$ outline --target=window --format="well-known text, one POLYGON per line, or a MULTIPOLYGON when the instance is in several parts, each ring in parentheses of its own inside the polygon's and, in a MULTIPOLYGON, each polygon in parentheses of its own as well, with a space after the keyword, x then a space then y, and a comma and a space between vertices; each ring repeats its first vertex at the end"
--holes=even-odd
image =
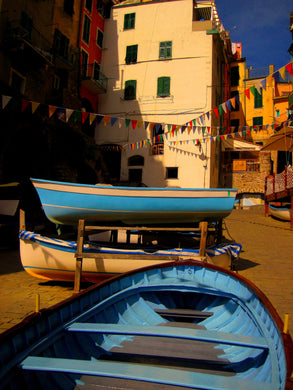
POLYGON ((239 71, 239 66, 236 66, 231 68, 231 84, 232 88, 234 86, 239 86, 239 78, 240 80, 239 71))
POLYGON ((254 97, 255 95, 254 102, 254 108, 261 108, 263 107, 262 88, 261 87, 261 92, 260 94, 256 88, 255 90, 255 92, 254 97))
POLYGON ((263 124, 263 117, 254 117, 253 120, 253 126, 262 126, 263 124))
POLYGON ((135 155, 128 158, 128 166, 144 166, 144 157, 139 155, 135 155))
POLYGON ((82 51, 82 63, 81 65, 82 77, 85 78, 89 75, 87 75, 88 63, 88 54, 84 51, 82 51))
POLYGON ((173 58, 172 57, 172 41, 163 41, 165 42, 160 42, 159 55, 159 59, 173 58))
POLYGON ((101 48, 102 48, 103 42, 103 33, 99 28, 97 31, 97 45, 101 48))
POLYGON ((64 13, 65 11, 68 15, 72 16, 74 13, 74 0, 64 0, 64 6, 63 4, 64 13))
POLYGON ((127 64, 136 63, 137 61, 137 57, 138 45, 130 45, 132 46, 127 46, 126 51, 126 56, 125 61, 127 64))
POLYGON ((94 64, 94 74, 93 76, 95 80, 99 80, 100 78, 100 64, 96 62, 94 64))
POLYGON ((65 59, 68 59, 69 39, 64 35, 57 29, 55 29, 54 42, 54 54, 55 54, 65 59))
POLYGON ((167 167, 166 170, 166 178, 169 179, 178 179, 178 167, 167 167))
POLYGON ((135 80, 129 80, 125 82, 125 86, 124 97, 125 100, 132 100, 136 99, 136 87, 137 81, 135 80))
POLYGON ((170 96, 170 77, 159 77, 157 83, 157 96, 160 97, 165 97, 170 96))
MULTIPOLYGON (((235 103, 235 107, 234 109, 232 105, 231 110, 232 112, 239 111, 239 105, 237 101, 235 103)), ((239 95, 239 92, 237 91, 231 91, 231 98, 235 97, 235 96, 239 95)))
POLYGON ((86 0, 85 3, 85 7, 90 13, 92 9, 92 0, 86 0))
POLYGON ((82 36, 82 40, 87 44, 89 44, 90 30, 91 22, 90 18, 86 15, 84 15, 83 32, 82 36))
POLYGON ((97 0, 97 11, 103 16, 105 16, 105 4, 103 0, 97 0))
POLYGON ((130 13, 132 14, 125 14, 124 17, 124 30, 133 29, 135 28, 135 13, 130 13))

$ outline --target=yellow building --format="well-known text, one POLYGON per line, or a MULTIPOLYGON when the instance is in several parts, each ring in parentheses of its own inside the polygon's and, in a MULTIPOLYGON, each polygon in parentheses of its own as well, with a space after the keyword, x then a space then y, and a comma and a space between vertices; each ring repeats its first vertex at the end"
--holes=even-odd
MULTIPOLYGON (((221 25, 214 2, 210 1, 177 0, 153 1, 144 2, 132 0, 126 0, 113 7, 111 17, 105 23, 105 41, 101 69, 109 78, 107 94, 102 96, 99 105, 99 112, 104 115, 118 118, 112 126, 102 121, 96 129, 96 142, 102 146, 127 146, 121 153, 120 180, 140 181, 149 186, 217 187, 220 171, 220 142, 207 142, 193 144, 192 139, 204 137, 203 131, 192 125, 191 121, 210 111, 225 100, 224 77, 231 50, 229 37, 221 25)), ((209 134, 207 128, 216 136, 216 126, 220 126, 222 118, 211 116, 205 116, 201 125, 205 126, 205 135, 209 134)))

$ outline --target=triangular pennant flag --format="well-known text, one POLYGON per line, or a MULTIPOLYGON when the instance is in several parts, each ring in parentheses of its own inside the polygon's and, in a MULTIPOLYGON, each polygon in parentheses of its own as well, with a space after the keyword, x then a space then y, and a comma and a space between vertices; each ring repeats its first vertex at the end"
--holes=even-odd
POLYGON ((219 117, 219 109, 217 107, 213 109, 215 114, 216 114, 217 117, 219 117))
POLYGON ((280 81, 280 75, 279 71, 277 71, 272 74, 272 75, 277 83, 278 82, 280 81))
POLYGON ((172 125, 170 124, 167 125, 168 128, 168 132, 170 132, 172 128, 172 125))
POLYGON ((89 112, 83 111, 81 112, 82 118, 82 124, 84 124, 87 119, 89 115, 89 112))
POLYGON ((222 116, 223 111, 222 106, 221 104, 218 108, 220 116, 222 116))
POLYGON ((261 87, 260 82, 257 82, 255 85, 255 87, 257 90, 260 95, 261 93, 261 87))
POLYGON ((142 127, 143 123, 143 121, 141 120, 139 121, 137 121, 137 126, 138 128, 142 127))
POLYGON ((137 124, 137 120, 131 120, 131 122, 133 130, 135 129, 137 124))
POLYGON ((236 105, 238 105, 239 107, 240 102, 240 98, 238 93, 236 96, 235 94, 235 99, 236 105))
POLYGON ((9 102, 12 98, 11 96, 2 95, 2 108, 4 109, 9 102))
POLYGON ((279 73, 284 81, 286 78, 286 67, 285 66, 283 67, 280 69, 279 68, 279 73))
POLYGON ((70 109, 66 108, 65 111, 66 121, 67 123, 72 114, 74 110, 72 109, 70 109))
POLYGON ((131 120, 129 119, 125 119, 125 124, 126 128, 128 128, 130 123, 131 123, 131 120))
POLYGON ((225 102, 223 104, 222 102, 222 106, 221 104, 223 110, 224 110, 225 113, 227 113, 227 106, 225 102))
POLYGON ((236 105, 236 101, 234 96, 233 98, 230 99, 231 104, 234 109, 235 109, 236 105))
POLYGON ((145 130, 146 130, 149 124, 149 122, 144 122, 145 126, 145 130))
POLYGON ((56 106, 49 105, 49 118, 51 118, 55 112, 57 108, 56 106))
POLYGON ((22 112, 27 108, 30 103, 30 101, 28 100, 22 99, 21 104, 21 110, 22 112))
POLYGON ((116 117, 111 117, 110 123, 111 125, 112 128, 116 122, 118 118, 116 117))
POLYGON ((187 126, 183 125, 181 128, 181 133, 184 133, 185 129, 186 131, 187 126))
POLYGON ((99 125, 103 119, 105 117, 102 115, 98 114, 96 118, 97 120, 97 125, 99 125))
POLYGON ((158 134, 158 133, 161 128, 161 123, 156 123, 155 126, 155 133, 158 134))
POLYGON ((288 63, 285 67, 290 75, 293 75, 293 65, 291 61, 290 63, 288 63))
POLYGON ((247 98, 250 99, 250 88, 247 88, 244 92, 247 98))
POLYGON ((266 89, 267 79, 265 79, 267 78, 263 79, 260 83, 265 91, 266 89))
POLYGON ((207 113, 206 111, 207 120, 209 120, 210 114, 209 110, 207 113))
POLYGON ((89 122, 91 126, 92 124, 96 118, 96 114, 92 113, 90 113, 89 116, 89 122))
POLYGON ((227 107, 230 112, 232 108, 231 102, 229 99, 227 102, 226 100, 226 107, 227 107))
POLYGON ((109 122, 111 118, 112 117, 108 115, 104 115, 104 125, 106 126, 109 122))
POLYGON ((37 102, 33 102, 32 100, 31 105, 32 109, 32 113, 33 115, 39 106, 41 104, 37 102))
POLYGON ((76 111, 78 110, 74 111, 74 122, 77 122, 79 119, 81 115, 81 111, 76 111))
POLYGON ((254 97, 255 95, 255 86, 251 86, 253 87, 250 87, 250 91, 253 95, 254 97))
POLYGON ((149 130, 152 131, 155 125, 154 121, 153 123, 152 121, 149 125, 149 130))

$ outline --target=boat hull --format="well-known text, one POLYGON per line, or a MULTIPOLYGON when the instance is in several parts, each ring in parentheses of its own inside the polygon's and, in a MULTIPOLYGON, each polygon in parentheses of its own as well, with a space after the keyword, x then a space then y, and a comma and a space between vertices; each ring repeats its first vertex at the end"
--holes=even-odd
POLYGON ((154 389, 171 389, 178 388, 242 390, 255 389, 284 390, 292 371, 292 364, 286 351, 292 351, 292 339, 282 335, 282 322, 265 296, 248 281, 233 273, 197 262, 186 261, 180 264, 172 263, 142 269, 122 275, 96 286, 54 307, 34 315, 0 337, 1 356, 0 375, 0 388, 9 390, 13 388, 30 389, 70 390, 76 388, 128 388, 137 389, 144 385, 154 389))
POLYGON ((89 222, 98 223, 118 223, 128 225, 147 225, 182 224, 196 223, 204 220, 209 221, 216 221, 229 215, 233 208, 237 190, 231 189, 195 189, 128 187, 116 187, 101 185, 86 185, 71 183, 54 182, 36 179, 31 180, 38 193, 45 213, 52 222, 60 224, 76 224, 80 218, 89 222))
POLYGON ((269 214, 275 218, 285 221, 291 221, 291 212, 290 208, 280 207, 274 207, 270 205, 269 206, 269 214))
MULTIPOLYGON (((100 246, 89 243, 84 246, 84 259, 82 267, 82 281, 87 282, 96 283, 107 278, 143 267, 160 264, 166 262, 178 261, 184 259, 199 259, 199 249, 165 249, 151 248, 126 250, 121 248, 100 246), (95 253, 95 258, 86 257, 95 253)), ((35 277, 48 280, 63 281, 74 281, 76 265, 76 242, 68 241, 45 237, 35 233, 26 231, 20 231, 20 254, 22 265, 26 272, 35 277)), ((227 269, 231 269, 231 261, 237 259, 241 248, 240 244, 218 245, 206 249, 209 262, 223 267, 227 269)))

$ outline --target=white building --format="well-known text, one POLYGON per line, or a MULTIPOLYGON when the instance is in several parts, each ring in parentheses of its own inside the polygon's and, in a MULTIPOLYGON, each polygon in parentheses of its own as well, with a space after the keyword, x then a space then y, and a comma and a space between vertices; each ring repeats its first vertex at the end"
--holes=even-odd
MULTIPOLYGON (((220 142, 198 141, 208 134, 215 135, 216 126, 220 126, 220 119, 213 115, 202 115, 209 112, 217 105, 224 101, 224 77, 231 48, 230 42, 218 18, 214 2, 187 0, 170 0, 152 1, 126 0, 113 7, 110 19, 105 21, 104 44, 101 71, 109 77, 107 93, 100 96, 99 113, 105 116, 96 128, 96 142, 100 145, 119 145, 125 148, 121 151, 120 180, 125 181, 140 181, 148 186, 204 188, 214 188, 218 186, 220 158, 220 142), (201 116, 201 121, 192 121, 201 116), (195 127, 194 124, 208 127, 195 127)), ((108 157, 114 156, 109 147, 108 157)))

